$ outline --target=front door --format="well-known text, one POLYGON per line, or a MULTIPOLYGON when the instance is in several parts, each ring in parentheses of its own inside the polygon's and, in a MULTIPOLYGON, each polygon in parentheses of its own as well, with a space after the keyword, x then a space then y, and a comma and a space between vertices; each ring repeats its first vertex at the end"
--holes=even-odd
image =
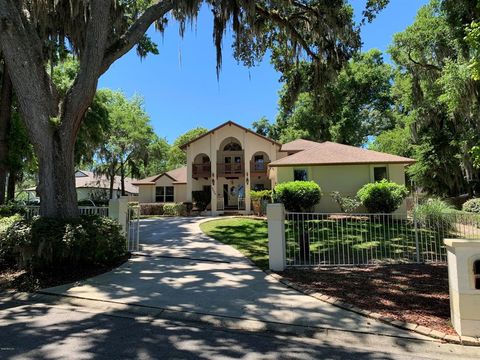
POLYGON ((228 207, 229 190, 229 186, 228 184, 224 184, 223 187, 223 194, 224 208, 228 207))

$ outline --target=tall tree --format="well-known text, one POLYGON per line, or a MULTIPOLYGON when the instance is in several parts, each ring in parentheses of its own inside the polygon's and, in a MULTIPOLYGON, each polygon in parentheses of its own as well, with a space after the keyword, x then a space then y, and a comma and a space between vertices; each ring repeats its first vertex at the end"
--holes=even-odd
POLYGON ((183 166, 185 166, 187 161, 185 152, 179 147, 198 137, 209 131, 205 128, 201 127, 196 128, 192 129, 181 135, 175 140, 170 149, 168 157, 168 169, 174 169, 183 166))
POLYGON ((128 174, 133 177, 138 177, 143 173, 140 164, 148 155, 149 148, 158 140, 150 124, 150 119, 143 108, 143 99, 135 95, 132 99, 127 99, 123 93, 106 90, 102 90, 100 95, 106 99, 106 106, 111 129, 108 137, 101 146, 96 154, 97 163, 95 167, 96 172, 107 176, 110 180, 110 198, 112 198, 113 192, 113 185, 115 176, 119 175, 121 179, 121 189, 122 195, 126 195, 125 186, 125 178, 128 174))
POLYGON ((385 130, 393 128, 395 124, 392 108, 393 102, 390 92, 393 78, 393 70, 391 66, 384 63, 382 53, 375 48, 367 52, 356 54, 340 72, 338 76, 322 89, 317 89, 314 79, 314 66, 310 63, 304 62, 286 82, 280 92, 280 111, 275 125, 269 125, 264 119, 253 124, 256 131, 264 132, 281 141, 285 142, 300 138, 304 138, 317 141, 331 140, 350 145, 361 145, 366 143, 369 136, 375 136, 385 130))
POLYGON ((3 68, 1 73, 0 106, 0 205, 5 203, 6 197, 6 185, 8 170, 8 154, 9 150, 8 143, 8 136, 10 132, 10 128, 12 112, 13 92, 11 80, 5 63, 3 62, 3 68))
MULTIPOLYGON (((275 53, 283 72, 294 66, 299 56, 306 55, 315 60, 319 83, 333 72, 337 71, 359 45, 359 35, 352 19, 352 11, 344 0, 313 0, 309 1, 281 0, 270 1, 164 0, 130 1, 118 0, 0 0, 0 48, 7 64, 22 115, 39 161, 39 183, 38 190, 41 200, 41 211, 42 216, 78 217, 74 176, 74 153, 75 141, 85 114, 94 97, 98 79, 114 62, 135 46, 142 57, 149 52, 157 52, 156 47, 145 34, 152 24, 162 31, 168 14, 180 21, 182 33, 185 23, 195 18, 203 1, 210 6, 214 17, 214 40, 217 50, 217 69, 220 70, 222 41, 227 26, 231 25, 235 34, 235 56, 249 66, 260 59, 271 44, 282 50, 275 53), (47 65, 53 66, 52 58, 57 56, 58 49, 72 49, 80 64, 77 76, 65 95, 61 95, 52 80, 47 65)), ((386 0, 368 0, 366 12, 367 18, 384 6, 386 0)))

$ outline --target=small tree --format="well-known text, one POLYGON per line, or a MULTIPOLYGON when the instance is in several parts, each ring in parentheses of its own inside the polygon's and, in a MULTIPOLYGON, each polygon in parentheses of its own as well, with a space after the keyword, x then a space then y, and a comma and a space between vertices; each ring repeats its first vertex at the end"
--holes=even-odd
POLYGON ((390 213, 396 210, 401 204, 408 194, 408 190, 404 185, 400 185, 393 182, 390 182, 385 179, 379 182, 366 184, 357 192, 357 196, 370 213, 390 213))
POLYGON ((311 210, 316 204, 318 204, 321 198, 321 189, 319 185, 312 181, 293 181, 279 184, 275 186, 274 193, 274 201, 283 203, 286 209, 286 210, 296 212, 303 212, 311 210))

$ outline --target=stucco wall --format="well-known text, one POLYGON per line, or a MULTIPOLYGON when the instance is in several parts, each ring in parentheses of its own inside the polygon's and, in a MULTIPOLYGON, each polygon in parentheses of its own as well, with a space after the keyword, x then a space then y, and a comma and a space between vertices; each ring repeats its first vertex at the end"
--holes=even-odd
MULTIPOLYGON (((343 196, 355 196, 358 190, 365 184, 373 181, 373 169, 377 166, 386 166, 388 175, 390 180, 399 184, 405 184, 404 166, 396 164, 371 165, 367 164, 359 165, 345 165, 323 166, 278 167, 276 173, 278 183, 290 181, 294 181, 294 169, 307 169, 308 179, 317 182, 322 190, 322 198, 315 210, 319 212, 339 212, 340 208, 333 200, 330 195, 331 192, 338 191, 343 196)), ((400 208, 395 213, 406 213, 406 206, 405 201, 400 208)))
POLYGON ((139 194, 138 201, 141 203, 155 203, 156 186, 174 186, 174 202, 186 202, 186 184, 173 184, 173 180, 167 176, 163 175, 156 181, 155 185, 147 184, 149 185, 139 185, 139 194))

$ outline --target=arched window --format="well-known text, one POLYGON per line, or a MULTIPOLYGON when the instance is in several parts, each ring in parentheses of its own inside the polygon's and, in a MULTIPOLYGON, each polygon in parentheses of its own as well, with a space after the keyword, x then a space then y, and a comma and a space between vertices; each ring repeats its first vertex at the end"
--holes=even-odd
POLYGON ((240 151, 242 150, 241 145, 235 142, 231 142, 227 144, 226 144, 223 150, 226 151, 240 151))

